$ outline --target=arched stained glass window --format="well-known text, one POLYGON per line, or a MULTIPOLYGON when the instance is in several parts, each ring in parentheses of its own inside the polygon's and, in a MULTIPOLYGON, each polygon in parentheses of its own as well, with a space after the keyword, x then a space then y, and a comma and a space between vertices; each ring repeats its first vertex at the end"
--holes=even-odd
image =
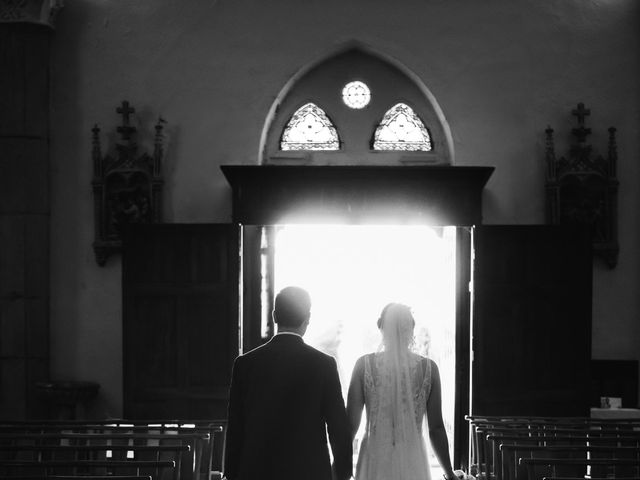
POLYGON ((294 113, 284 129, 280 144, 280 150, 339 150, 340 146, 339 138, 335 127, 324 111, 319 107, 313 103, 307 103, 301 107, 294 113))
POLYGON ((432 151, 431 138, 424 124, 411 107, 403 103, 398 103, 387 111, 375 131, 374 137, 373 150, 380 150, 421 151, 432 151))

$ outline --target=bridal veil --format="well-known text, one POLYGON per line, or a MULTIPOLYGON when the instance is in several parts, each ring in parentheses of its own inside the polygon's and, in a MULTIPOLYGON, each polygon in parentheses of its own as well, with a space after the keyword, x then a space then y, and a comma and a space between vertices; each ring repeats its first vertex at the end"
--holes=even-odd
POLYGON ((390 304, 383 310, 379 323, 383 338, 382 351, 365 357, 364 387, 367 423, 357 467, 356 480, 430 480, 430 471, 425 441, 426 423, 426 402, 430 388, 430 362, 412 351, 414 321, 409 308, 400 304, 390 304))

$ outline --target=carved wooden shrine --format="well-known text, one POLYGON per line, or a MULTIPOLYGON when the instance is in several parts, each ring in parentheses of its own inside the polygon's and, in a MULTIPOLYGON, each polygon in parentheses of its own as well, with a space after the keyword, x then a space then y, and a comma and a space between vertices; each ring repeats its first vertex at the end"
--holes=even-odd
POLYGON ((554 146, 553 130, 550 126, 546 130, 546 202, 548 222, 554 224, 577 224, 588 225, 592 233, 594 255, 601 257, 610 268, 614 268, 617 263, 619 249, 617 231, 617 192, 619 183, 616 177, 617 149, 614 126, 609 128, 607 157, 594 154, 592 146, 586 143, 587 136, 591 134, 591 129, 585 127, 584 120, 591 112, 580 102, 572 112, 577 118, 578 126, 571 130, 576 142, 569 149, 568 157, 556 158, 554 146))
POLYGON ((121 137, 121 141, 117 142, 115 152, 102 156, 99 134, 101 130, 96 124, 93 129, 92 154, 94 169, 93 185, 95 217, 95 240, 93 245, 98 265, 103 266, 110 254, 121 251, 122 245, 122 231, 130 223, 160 223, 162 219, 162 193, 163 181, 161 173, 161 167, 163 156, 163 120, 159 119, 155 127, 154 149, 153 154, 139 153, 138 146, 133 138, 136 133, 136 127, 130 124, 130 115, 136 111, 124 100, 116 112, 122 115, 122 125, 117 127, 116 131, 121 137))

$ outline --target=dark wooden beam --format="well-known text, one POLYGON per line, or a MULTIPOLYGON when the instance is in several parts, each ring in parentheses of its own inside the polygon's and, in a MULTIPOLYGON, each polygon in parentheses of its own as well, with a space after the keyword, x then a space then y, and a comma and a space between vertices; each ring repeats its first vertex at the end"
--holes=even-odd
POLYGON ((323 222, 354 223, 457 225, 473 225, 482 223, 482 191, 495 167, 411 166, 337 166, 222 165, 222 170, 232 188, 233 196, 233 221, 244 224, 315 223, 323 222))

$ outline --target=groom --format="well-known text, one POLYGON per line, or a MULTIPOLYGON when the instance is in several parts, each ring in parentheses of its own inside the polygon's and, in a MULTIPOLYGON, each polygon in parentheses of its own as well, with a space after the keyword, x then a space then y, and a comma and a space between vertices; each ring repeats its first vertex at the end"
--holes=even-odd
POLYGON ((332 480, 347 480, 352 475, 352 451, 349 429, 335 359, 305 344, 302 338, 309 323, 311 303, 309 293, 298 287, 285 287, 275 298, 273 317, 279 331, 269 342, 237 358, 234 363, 229 401, 225 456, 225 474, 228 480, 332 480), (334 460, 331 466, 327 441, 327 432, 334 460))

